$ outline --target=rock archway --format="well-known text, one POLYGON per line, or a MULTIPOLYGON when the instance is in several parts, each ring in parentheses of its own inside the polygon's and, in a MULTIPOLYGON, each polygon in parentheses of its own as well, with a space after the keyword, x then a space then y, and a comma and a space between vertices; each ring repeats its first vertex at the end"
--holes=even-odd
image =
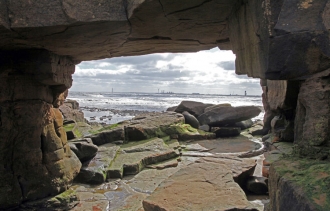
POLYGON ((159 52, 190 52, 216 47, 233 50, 236 55, 236 73, 263 79, 264 94, 273 112, 281 113, 290 121, 295 121, 294 127, 296 150, 302 156, 326 159, 329 153, 329 89, 330 61, 329 34, 330 22, 329 13, 330 3, 326 0, 248 0, 124 0, 102 1, 69 0, 43 1, 8 0, 0 2, 0 150, 0 209, 16 206, 24 201, 36 199, 58 193, 65 189, 80 168, 80 164, 67 146, 57 107, 64 91, 71 87, 75 64, 80 61, 159 52), (290 115, 295 112, 296 119, 290 115))

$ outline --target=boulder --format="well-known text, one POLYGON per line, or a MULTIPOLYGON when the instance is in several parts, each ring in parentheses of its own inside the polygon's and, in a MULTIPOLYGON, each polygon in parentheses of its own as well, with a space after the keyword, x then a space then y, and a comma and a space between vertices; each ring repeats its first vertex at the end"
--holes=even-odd
POLYGON ((238 107, 217 107, 204 113, 196 118, 199 120, 200 124, 205 124, 209 125, 213 127, 219 127, 249 119, 254 118, 252 117, 258 116, 261 111, 262 110, 258 107, 254 106, 242 106, 238 107))
POLYGON ((83 163, 83 165, 79 173, 75 179, 76 183, 77 182, 88 184, 100 184, 104 182, 107 178, 107 171, 110 167, 111 163, 114 159, 117 154, 118 150, 119 152, 120 147, 117 146, 112 144, 107 144, 100 146, 98 151, 95 157, 91 160, 87 162, 83 163))
POLYGON ((220 137, 227 137, 238 136, 241 132, 241 128, 239 127, 222 127, 218 128, 214 128, 216 129, 213 131, 215 133, 217 138, 220 137))
POLYGON ((252 127, 254 123, 253 122, 251 119, 247 119, 249 120, 245 120, 240 122, 235 123, 236 128, 237 127, 240 127, 242 130, 247 129, 252 127))
POLYGON ((206 125, 203 125, 199 127, 199 130, 204 130, 202 131, 209 132, 210 130, 210 126, 206 125))
POLYGON ((200 126, 198 121, 195 116, 191 115, 189 112, 185 111, 181 114, 183 115, 185 119, 185 123, 190 125, 194 128, 198 129, 199 127, 200 126))
POLYGON ((224 104, 220 104, 209 106, 204 109, 204 113, 216 108, 225 107, 231 107, 231 104, 227 103, 222 103, 224 104))
POLYGON ((84 113, 80 110, 78 101, 73 100, 69 100, 67 99, 64 103, 64 104, 59 107, 60 110, 65 120, 73 120, 77 122, 85 122, 84 113))
POLYGON ((201 102, 191 101, 182 101, 175 110, 175 112, 182 113, 185 111, 186 111, 195 116, 196 117, 204 113, 204 109, 207 107, 211 106, 213 104, 205 104, 201 102))
POLYGON ((157 137, 162 137, 171 135, 163 132, 172 125, 180 123, 184 123, 184 119, 183 115, 173 112, 165 112, 161 113, 150 114, 138 116, 132 119, 129 123, 125 125, 125 141, 138 141, 152 138, 157 137))
POLYGON ((262 177, 250 176, 246 184, 246 188, 251 192, 259 195, 263 194, 267 194, 268 192, 268 179, 266 177, 262 177))
POLYGON ((143 207, 145 211, 164 210, 164 211, 175 210, 249 210, 250 203, 246 198, 244 191, 240 188, 238 184, 234 182, 231 170, 225 165, 210 162, 208 163, 196 163, 189 165, 175 173, 159 185, 153 193, 143 201, 143 207))
POLYGON ((89 160, 93 158, 96 154, 98 150, 98 148, 97 146, 93 144, 92 140, 90 138, 86 138, 84 139, 78 140, 73 142, 69 142, 70 148, 77 156, 81 162, 84 162, 89 160))
POLYGON ((174 106, 167 108, 166 112, 167 111, 175 111, 177 107, 178 106, 174 106))

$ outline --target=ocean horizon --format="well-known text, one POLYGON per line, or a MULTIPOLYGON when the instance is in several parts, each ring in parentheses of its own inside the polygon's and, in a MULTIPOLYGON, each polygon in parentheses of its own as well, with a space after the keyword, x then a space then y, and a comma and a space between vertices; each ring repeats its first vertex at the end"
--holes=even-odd
MULTIPOLYGON (((85 92, 69 91, 68 99, 76 100, 79 104, 81 109, 84 113, 85 117, 88 121, 109 124, 113 124, 121 121, 130 119, 139 114, 146 112, 163 112, 167 110, 167 108, 179 105, 181 101, 194 101, 211 104, 216 104, 229 103, 233 106, 242 106, 253 105, 262 107, 262 100, 261 96, 255 95, 233 95, 211 94, 189 93, 157 93, 149 92, 151 93, 143 92, 85 92)), ((254 119, 263 119, 263 111, 259 116, 254 119)))

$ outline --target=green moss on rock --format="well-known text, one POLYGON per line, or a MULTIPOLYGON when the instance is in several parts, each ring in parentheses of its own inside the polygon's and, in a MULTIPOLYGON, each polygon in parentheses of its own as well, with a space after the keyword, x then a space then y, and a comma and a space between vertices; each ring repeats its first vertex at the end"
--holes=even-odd
POLYGON ((299 192, 303 195, 310 201, 308 202, 312 204, 319 210, 330 210, 330 163, 326 161, 313 160, 305 159, 301 159, 294 157, 289 157, 274 163, 274 169, 277 174, 279 174, 279 177, 292 183, 296 190, 303 190, 299 192))

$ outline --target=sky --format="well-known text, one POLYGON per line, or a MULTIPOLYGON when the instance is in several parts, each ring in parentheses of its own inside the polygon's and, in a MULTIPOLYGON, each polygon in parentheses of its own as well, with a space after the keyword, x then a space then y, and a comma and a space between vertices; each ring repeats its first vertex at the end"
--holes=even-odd
POLYGON ((70 91, 93 92, 111 92, 113 88, 113 92, 149 92, 153 93, 162 92, 211 94, 231 94, 244 95, 245 90, 248 95, 261 95, 261 88, 259 84, 259 79, 250 78, 244 75, 235 75, 235 55, 230 51, 220 51, 217 47, 209 50, 192 53, 164 53, 150 54, 141 56, 119 57, 100 60, 82 62, 76 66, 76 70, 73 76, 73 85, 70 91))

